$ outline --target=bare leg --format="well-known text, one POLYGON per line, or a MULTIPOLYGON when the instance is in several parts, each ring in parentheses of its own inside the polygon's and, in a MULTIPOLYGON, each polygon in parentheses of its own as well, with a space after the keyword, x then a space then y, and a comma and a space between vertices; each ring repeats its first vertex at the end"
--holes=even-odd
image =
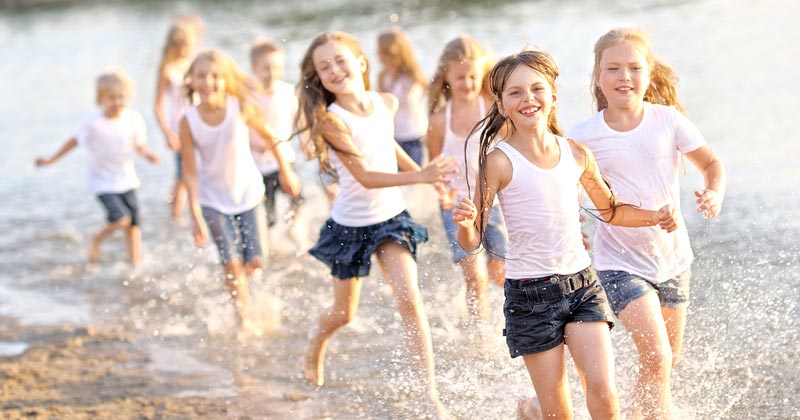
POLYGON ((612 345, 607 322, 583 322, 567 324, 565 332, 566 342, 575 363, 576 369, 580 372, 585 391, 588 409, 593 420, 620 420, 619 403, 614 378, 614 365, 612 345))
POLYGON ((137 267, 141 261, 141 231, 139 226, 129 226, 126 230, 126 237, 129 259, 130 262, 133 267, 137 267))
POLYGON ((631 302, 620 312, 619 317, 625 327, 631 334, 638 351, 640 368, 635 393, 635 400, 642 410, 643 419, 652 420, 666 420, 670 419, 671 403, 670 381, 672 362, 672 352, 657 293, 649 293, 644 296, 631 302))
POLYGON ((474 327, 481 323, 486 324, 489 318, 486 294, 488 286, 488 281, 485 264, 483 262, 482 255, 470 255, 463 259, 459 262, 466 284, 466 302, 469 315, 469 326, 474 327))
MULTIPOLYGON (((571 420, 573 416, 571 397, 569 393, 565 352, 564 345, 562 344, 554 348, 543 352, 522 356, 536 392, 541 412, 542 418, 549 420, 571 420)), ((518 407, 518 418, 528 419, 529 412, 523 412, 524 407, 521 403, 518 407)))
POLYGON ((380 266, 396 297, 399 312, 403 322, 406 342, 417 377, 425 388, 432 408, 439 419, 449 419, 449 413, 440 401, 436 384, 431 337, 428 320, 425 313, 421 295, 419 291, 416 263, 411 253, 404 246, 391 242, 384 242, 379 247, 376 253, 380 266))
POLYGON ((103 227, 92 239, 88 252, 88 260, 92 263, 98 262, 100 257, 102 242, 117 229, 126 228, 130 225, 130 217, 124 217, 114 222, 110 223, 103 227))
POLYGON ((310 249, 312 245, 309 238, 307 221, 305 218, 305 206, 302 205, 298 206, 291 205, 291 210, 294 214, 288 227, 289 234, 297 249, 297 256, 305 253, 310 249))
POLYGON ((503 288, 505 283, 505 262, 501 259, 490 258, 488 262, 488 267, 489 277, 492 282, 501 288, 503 288))
POLYGON ((687 314, 687 307, 675 308, 662 306, 661 311, 666 327, 669 340, 672 352, 672 367, 675 367, 679 362, 681 358, 687 314))
POLYGON ((236 317, 240 336, 252 333, 257 333, 254 325, 249 318, 250 313, 249 309, 250 299, 248 280, 243 268, 241 260, 235 259, 223 265, 223 269, 225 278, 225 284, 228 291, 234 304, 236 317))
POLYGON ((320 315, 318 323, 309 333, 309 338, 303 359, 302 372, 305 378, 311 383, 318 386, 322 386, 324 382, 324 359, 328 340, 334 332, 351 321, 355 316, 359 302, 362 283, 359 278, 353 278, 346 280, 342 280, 332 277, 334 296, 333 305, 320 315))
POLYGON ((179 221, 182 218, 184 202, 186 199, 187 191, 184 183, 179 179, 175 181, 172 192, 171 211, 173 220, 179 221))

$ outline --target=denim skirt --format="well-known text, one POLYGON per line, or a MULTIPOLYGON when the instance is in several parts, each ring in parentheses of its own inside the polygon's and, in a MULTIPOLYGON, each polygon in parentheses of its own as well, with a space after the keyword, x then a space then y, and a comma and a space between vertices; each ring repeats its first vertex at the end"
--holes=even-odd
POLYGON ((369 274, 371 266, 371 256, 383 242, 391 241, 406 247, 416 260, 417 254, 417 245, 428 241, 427 229, 413 221, 408 212, 404 210, 399 214, 383 222, 371 225, 359 227, 353 227, 341 225, 329 218, 321 228, 318 242, 308 252, 327 265, 334 277, 344 280, 356 277, 363 277, 369 274))

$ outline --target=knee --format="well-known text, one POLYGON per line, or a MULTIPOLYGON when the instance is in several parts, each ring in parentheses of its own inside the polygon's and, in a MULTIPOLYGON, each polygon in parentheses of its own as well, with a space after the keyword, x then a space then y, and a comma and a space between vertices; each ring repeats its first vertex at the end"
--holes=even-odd
POLYGON ((113 225, 116 227, 123 228, 127 228, 131 226, 131 224, 132 220, 130 216, 124 216, 111 223, 113 225))
POLYGON ((671 349, 666 349, 656 349, 643 355, 642 356, 641 364, 643 369, 653 375, 660 376, 667 376, 671 370, 675 360, 671 349))
POLYGON ((340 310, 335 310, 335 309, 331 311, 331 319, 332 323, 339 327, 346 325, 352 321, 355 317, 356 313, 356 308, 348 308, 340 310))

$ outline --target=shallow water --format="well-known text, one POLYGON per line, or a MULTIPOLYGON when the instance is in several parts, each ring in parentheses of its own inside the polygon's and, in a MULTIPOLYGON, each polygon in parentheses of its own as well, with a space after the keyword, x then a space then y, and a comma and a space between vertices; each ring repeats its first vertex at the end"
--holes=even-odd
MULTIPOLYGON (((122 65, 139 84, 132 107, 146 115, 151 147, 168 156, 151 111, 159 50, 172 15, 199 12, 209 26, 203 45, 222 48, 244 65, 250 41, 259 34, 285 41, 288 81, 297 81, 297 63, 312 35, 326 29, 345 29, 359 38, 374 64, 375 33, 396 18, 409 34, 429 75, 446 40, 467 32, 502 55, 532 44, 549 50, 561 65, 559 119, 566 129, 592 113, 588 88, 594 39, 614 25, 641 25, 653 35, 656 51, 681 75, 681 92, 690 116, 726 164, 730 184, 722 217, 709 222, 692 211, 691 191, 702 183, 693 167, 684 180, 683 207, 696 255, 684 357, 673 378, 677 419, 800 419, 800 352, 798 348, 800 237, 796 118, 800 103, 796 82, 800 5, 791 1, 506 2, 316 1, 291 3, 228 2, 225 9, 213 2, 141 2, 45 7, 0 12, 0 116, 1 166, 0 249, 0 315, 16 317, 23 323, 119 324, 140 333, 141 341, 154 355, 154 370, 175 369, 208 378, 186 394, 228 397, 281 394, 298 401, 284 418, 413 418, 415 410, 392 292, 377 273, 366 279, 358 319, 331 340, 325 387, 318 391, 306 389, 296 377, 307 329, 331 298, 324 266, 307 256, 297 257, 280 232, 275 232, 269 269, 262 282, 253 285, 266 315, 280 314, 268 336, 237 348, 230 334, 233 317, 222 286, 213 246, 199 251, 192 245, 189 223, 172 224, 164 199, 171 185, 173 169, 169 158, 161 166, 137 165, 143 185, 138 195, 144 218, 144 266, 132 274, 125 262, 121 239, 108 241, 101 265, 84 264, 86 238, 102 221, 101 211, 89 192, 82 152, 78 150, 51 168, 35 170, 34 157, 53 152, 94 108, 93 79, 107 65, 122 65)), ((512 418, 516 397, 533 392, 520 360, 510 360, 501 339, 478 350, 461 327, 463 286, 449 259, 430 190, 423 187, 407 191, 412 214, 431 229, 431 242, 420 250, 420 280, 432 329, 440 388, 446 403, 461 418, 490 419, 512 418)), ((635 382, 635 353, 631 340, 621 327, 613 331, 622 403, 635 382)), ((304 168, 310 208, 325 209, 325 201, 314 182, 312 168, 304 168)), ((494 325, 501 325, 502 290, 491 289, 494 325)), ((587 419, 576 376, 571 381, 579 419, 587 419)), ((316 213, 309 223, 314 234, 326 215, 316 213)))

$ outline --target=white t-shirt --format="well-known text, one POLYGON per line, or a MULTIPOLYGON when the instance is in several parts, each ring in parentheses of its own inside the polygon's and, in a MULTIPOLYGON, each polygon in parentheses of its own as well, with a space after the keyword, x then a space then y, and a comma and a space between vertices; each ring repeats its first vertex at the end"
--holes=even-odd
POLYGON ((507 156, 512 166, 512 177, 508 185, 497 193, 508 230, 508 244, 505 265, 507 278, 514 279, 534 278, 558 274, 572 274, 580 271, 591 265, 591 260, 583 245, 579 216, 579 206, 578 197, 580 189, 579 181, 582 171, 576 163, 569 144, 564 138, 558 137, 561 158, 554 168, 546 169, 537 167, 509 144, 501 141, 496 147, 507 156))
POLYGON ((93 194, 114 193, 122 193, 139 187, 141 183, 135 172, 134 161, 137 145, 146 145, 147 140, 144 119, 140 113, 126 107, 116 119, 110 119, 106 117, 99 111, 92 115, 80 128, 75 135, 78 144, 84 146, 87 152, 89 163, 90 187, 93 194))
MULTIPOLYGON (((266 125, 270 127, 281 141, 277 147, 280 147, 283 157, 289 162, 295 162, 295 152, 289 140, 294 131, 294 120, 298 110, 299 104, 292 85, 284 81, 275 81, 274 92, 270 94, 264 94, 256 96, 253 101, 254 105, 261 109, 265 118, 266 125)), ((262 174, 268 174, 277 172, 279 167, 273 153, 268 149, 260 135, 254 130, 250 128, 250 138, 251 150, 257 166, 262 174)))
POLYGON ((241 214, 256 207, 263 198, 265 188, 259 172, 252 157, 249 146, 249 131, 241 116, 240 103, 236 97, 227 96, 225 116, 220 124, 212 126, 203 121, 198 112, 196 106, 191 107, 185 114, 194 140, 198 175, 198 199, 201 205, 229 215, 241 214))
MULTIPOLYGON (((356 227, 368 226, 385 221, 401 213, 406 207, 400 188, 394 187, 367 189, 359 183, 339 158, 335 151, 331 150, 330 162, 339 177, 339 190, 331 210, 331 218, 340 225, 356 227)), ((328 110, 340 117, 349 128, 353 144, 360 153, 369 171, 397 173, 396 143, 393 137, 393 116, 380 95, 374 92, 367 92, 373 104, 373 111, 371 115, 364 117, 353 114, 335 103, 329 105, 328 110)))
POLYGON ((618 201, 634 205, 646 210, 657 210, 667 204, 674 204, 679 229, 669 234, 658 226, 634 228, 613 226, 607 223, 599 223, 593 246, 595 267, 599 270, 619 270, 631 273, 657 283, 673 278, 690 267, 693 257, 688 235, 680 210, 679 163, 681 155, 693 151, 707 143, 695 125, 673 107, 645 103, 642 122, 635 128, 626 132, 615 131, 605 123, 603 110, 574 128, 569 137, 588 146, 597 161, 602 175, 609 183, 618 201))
POLYGON ((387 74, 383 80, 383 84, 388 86, 388 92, 393 94, 398 100, 398 108, 394 118, 395 127, 394 132, 394 137, 398 142, 413 140, 423 137, 427 130, 427 113, 424 103, 425 88, 406 75, 402 75, 392 81, 392 76, 387 74))

